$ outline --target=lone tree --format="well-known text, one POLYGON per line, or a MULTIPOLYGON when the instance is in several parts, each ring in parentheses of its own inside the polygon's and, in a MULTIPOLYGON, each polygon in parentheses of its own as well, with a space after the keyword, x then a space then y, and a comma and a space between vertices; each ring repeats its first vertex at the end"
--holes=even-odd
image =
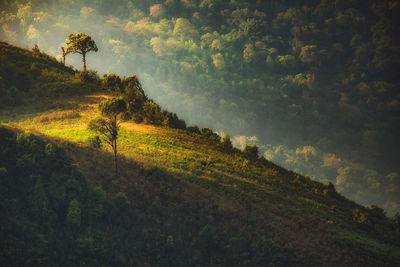
POLYGON ((64 54, 63 52, 63 56, 67 55, 70 53, 78 53, 82 55, 83 59, 83 70, 85 73, 86 69, 86 53, 92 51, 98 52, 98 49, 96 44, 89 35, 82 33, 77 33, 75 34, 69 34, 67 39, 66 42, 66 46, 67 44, 64 54))
POLYGON ((103 117, 98 117, 94 119, 89 122, 88 128, 99 133, 103 136, 105 140, 112 148, 114 156, 115 177, 118 178, 117 150, 117 142, 119 127, 120 117, 126 110, 126 105, 125 101, 120 98, 111 98, 101 102, 99 105, 99 109, 103 117))

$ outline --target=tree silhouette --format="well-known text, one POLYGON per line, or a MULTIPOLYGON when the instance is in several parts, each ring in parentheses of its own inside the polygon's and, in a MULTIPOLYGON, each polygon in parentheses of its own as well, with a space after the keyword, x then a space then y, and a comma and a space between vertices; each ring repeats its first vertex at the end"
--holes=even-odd
POLYGON ((68 55, 70 53, 78 53, 82 55, 83 59, 83 71, 86 71, 86 53, 92 51, 98 52, 98 49, 96 44, 89 35, 82 33, 77 33, 75 34, 69 34, 66 43, 67 46, 65 51, 62 56, 68 55))
POLYGON ((105 140, 112 148, 114 156, 115 177, 118 178, 117 149, 117 142, 119 127, 119 121, 120 115, 126 111, 126 105, 125 101, 119 98, 111 98, 106 100, 105 100, 99 104, 99 109, 103 117, 99 117, 94 119, 89 122, 88 128, 99 133, 103 136, 105 140))
POLYGON ((65 66, 65 55, 66 57, 65 48, 63 47, 61 47, 62 55, 62 60, 63 58, 62 62, 65 66))

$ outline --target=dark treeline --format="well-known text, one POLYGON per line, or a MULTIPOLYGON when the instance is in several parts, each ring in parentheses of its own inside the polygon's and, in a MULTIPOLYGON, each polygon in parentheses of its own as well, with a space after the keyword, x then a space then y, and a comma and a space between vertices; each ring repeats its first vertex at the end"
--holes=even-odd
MULTIPOLYGON (((56 265, 119 266, 145 265, 158 266, 218 265, 229 266, 242 263, 260 265, 266 262, 284 266, 296 262, 301 265, 307 260, 299 257, 292 251, 282 248, 271 239, 245 235, 239 229, 232 231, 242 222, 225 223, 226 217, 234 214, 223 213, 211 206, 205 206, 197 202, 177 202, 171 194, 180 187, 172 177, 158 169, 142 170, 142 175, 162 190, 157 196, 152 192, 131 192, 128 199, 125 193, 108 189, 109 196, 99 187, 93 186, 79 168, 73 165, 63 150, 56 145, 28 132, 18 134, 0 125, 0 211, 2 215, 0 219, 0 265, 5 266, 29 266, 33 265, 50 266, 56 265)), ((254 230, 244 232, 250 234, 254 230)))
MULTIPOLYGON (((272 217, 268 220, 258 213, 266 207, 259 207, 252 197, 246 198, 247 191, 232 194, 229 189, 217 188, 221 196, 237 198, 234 205, 244 205, 246 211, 228 208, 204 197, 205 192, 199 192, 197 186, 201 184, 206 187, 207 182, 189 187, 202 197, 194 196, 192 192, 186 192, 188 184, 157 168, 143 169, 131 161, 124 165, 137 168, 136 176, 125 180, 121 185, 110 177, 100 176, 90 182, 78 166, 74 165, 64 149, 54 143, 27 132, 17 133, 0 125, 0 210, 0 237, 0 265, 5 266, 58 265, 117 266, 147 265, 156 266, 228 266, 247 265, 262 266, 266 264, 273 266, 308 266, 323 262, 332 264, 338 260, 346 265, 359 261, 366 266, 376 266, 383 262, 389 266, 396 266, 399 257, 398 251, 399 216, 387 218, 379 207, 366 208, 349 201, 336 192, 332 184, 326 186, 262 160, 252 159, 254 147, 247 147, 246 154, 255 166, 264 166, 275 176, 269 180, 281 186, 283 196, 289 192, 293 199, 281 207, 288 213, 283 217, 272 217), (271 235, 272 227, 277 227, 283 231, 282 220, 299 220, 306 227, 319 227, 318 245, 324 244, 325 250, 314 249, 311 256, 304 248, 314 247, 310 239, 300 247, 275 242, 271 235), (349 236, 329 236, 325 234, 326 222, 320 217, 325 217, 327 212, 334 218, 336 225, 349 236), (331 210, 310 208, 299 202, 294 205, 293 200, 301 196, 310 197, 335 208, 331 210), (372 244, 367 244, 356 240, 360 235, 372 244), (298 207, 308 210, 309 214, 299 214, 298 207), (320 254, 331 250, 334 258, 320 254), (92 182, 100 183, 107 191, 95 186, 92 182), (360 258, 360 253, 368 253, 367 257, 360 258)), ((111 158, 97 150, 89 150, 96 153, 96 159, 91 158, 92 164, 98 167, 98 163, 111 158)), ((80 160, 84 160, 82 148, 67 143, 61 143, 69 153, 82 153, 80 160)), ((292 230, 277 235, 291 236, 292 230)), ((254 198, 260 192, 250 190, 254 198)))

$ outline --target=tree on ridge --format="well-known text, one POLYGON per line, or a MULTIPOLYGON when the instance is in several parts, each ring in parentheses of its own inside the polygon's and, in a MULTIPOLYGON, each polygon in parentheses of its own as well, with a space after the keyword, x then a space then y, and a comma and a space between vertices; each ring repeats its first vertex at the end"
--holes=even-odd
POLYGON ((65 50, 63 53, 63 57, 64 57, 70 53, 74 53, 73 54, 77 53, 82 55, 83 59, 83 71, 86 72, 86 53, 90 52, 91 51, 97 52, 98 50, 97 46, 95 42, 89 35, 82 33, 77 33, 75 34, 69 34, 67 39, 66 41, 66 45, 67 45, 65 50))

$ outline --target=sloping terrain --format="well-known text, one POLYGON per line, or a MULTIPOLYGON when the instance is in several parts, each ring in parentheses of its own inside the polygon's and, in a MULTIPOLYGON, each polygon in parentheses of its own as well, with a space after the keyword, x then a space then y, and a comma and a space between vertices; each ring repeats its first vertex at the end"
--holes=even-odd
MULTIPOLYGON (((0 110, 0 120, 6 128, 1 128, 0 166, 2 211, 8 215, 1 220, 1 243, 3 263, 7 265, 23 264, 37 264, 52 265, 84 263, 88 265, 107 265, 170 266, 217 265, 276 266, 301 265, 336 266, 395 266, 400 262, 399 233, 398 221, 386 217, 379 207, 366 208, 346 199, 336 192, 332 185, 324 185, 280 167, 264 159, 251 159, 240 151, 224 149, 221 143, 188 131, 135 123, 131 121, 122 122, 119 139, 120 178, 114 179, 112 154, 106 144, 99 148, 92 148, 89 141, 95 134, 87 129, 88 121, 99 114, 97 103, 110 96, 100 90, 96 80, 83 82, 71 72, 63 72, 63 66, 56 65, 53 71, 65 74, 64 86, 43 84, 51 93, 42 98, 40 81, 32 79, 32 89, 21 94, 22 105, 11 105, 0 110), (73 90, 67 91, 70 86, 83 89, 78 95, 73 90), (35 246, 36 250, 27 251, 29 246, 35 246), (42 99, 40 106, 34 99, 42 99), (53 252, 45 252, 53 246, 53 252)), ((33 78, 30 69, 25 69, 27 76, 33 78)), ((21 59, 15 63, 22 69, 21 59)))

